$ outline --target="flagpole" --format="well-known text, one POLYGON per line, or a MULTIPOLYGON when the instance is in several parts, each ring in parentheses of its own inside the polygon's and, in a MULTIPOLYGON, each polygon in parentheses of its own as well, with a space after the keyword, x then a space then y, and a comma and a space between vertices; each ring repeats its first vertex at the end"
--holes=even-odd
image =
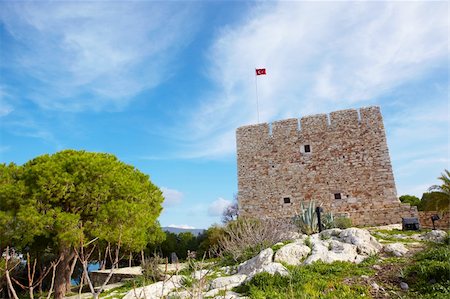
POLYGON ((259 107, 258 94, 257 81, 257 77, 256 68, 255 70, 255 86, 256 96, 256 100, 257 116, 257 122, 259 125, 259 107))

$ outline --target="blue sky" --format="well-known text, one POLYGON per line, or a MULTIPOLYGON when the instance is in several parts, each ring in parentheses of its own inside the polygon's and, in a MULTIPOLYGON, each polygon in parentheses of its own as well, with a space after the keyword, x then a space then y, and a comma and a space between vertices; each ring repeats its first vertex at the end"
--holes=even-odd
POLYGON ((235 128, 256 122, 254 68, 266 67, 268 75, 258 77, 258 91, 261 122, 379 104, 383 114, 398 193, 421 195, 449 165, 449 7, 447 2, 315 2, 172 1, 166 2, 134 1, 52 1, 0 1, 0 162, 23 163, 36 156, 69 148, 111 153, 151 176, 152 181, 164 190, 166 200, 160 220, 163 226, 185 226, 203 228, 220 221, 220 213, 237 191, 235 144, 235 128))

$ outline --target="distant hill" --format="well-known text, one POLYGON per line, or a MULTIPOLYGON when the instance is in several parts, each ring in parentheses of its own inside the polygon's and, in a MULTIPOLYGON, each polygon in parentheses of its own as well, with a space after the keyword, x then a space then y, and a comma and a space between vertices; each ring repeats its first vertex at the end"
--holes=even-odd
POLYGON ((185 232, 190 232, 195 236, 199 235, 200 234, 205 230, 203 229, 187 229, 171 227, 162 227, 162 230, 177 234, 185 232))

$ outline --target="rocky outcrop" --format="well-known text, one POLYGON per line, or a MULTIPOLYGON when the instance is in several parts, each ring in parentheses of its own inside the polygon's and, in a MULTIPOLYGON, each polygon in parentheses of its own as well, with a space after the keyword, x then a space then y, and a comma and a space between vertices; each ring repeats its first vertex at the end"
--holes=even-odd
POLYGON ((392 243, 384 246, 383 251, 388 254, 393 256, 400 257, 406 254, 409 250, 401 243, 392 243))
POLYGON ((444 242, 447 237, 447 233, 445 231, 439 230, 432 230, 432 231, 422 234, 418 237, 421 240, 438 243, 440 243, 444 242))
POLYGON ((371 236, 369 232, 365 230, 356 228, 350 228, 344 230, 336 229, 326 230, 320 233, 310 236, 310 241, 312 249, 311 253, 304 263, 309 264, 320 260, 327 263, 331 263, 335 261, 343 261, 359 263, 370 255, 378 253, 381 250, 382 246, 375 238, 371 236))
POLYGON ((175 275, 165 281, 162 281, 154 283, 150 285, 132 290, 127 293, 123 298, 126 299, 151 298, 160 298, 167 295, 176 288, 180 288, 184 279, 182 275, 175 275))
POLYGON ((234 287, 239 285, 246 280, 247 276, 248 275, 242 274, 236 274, 231 276, 219 277, 213 280, 210 285, 210 289, 225 289, 225 288, 229 290, 234 287))
POLYGON ((289 265, 300 265, 303 259, 307 257, 307 255, 312 251, 309 247, 303 244, 299 243, 292 243, 285 245, 278 250, 275 255, 274 261, 276 262, 285 263, 289 265))
POLYGON ((259 254, 251 259, 246 261, 242 263, 238 266, 238 273, 241 274, 249 275, 255 271, 255 270, 260 269, 265 265, 269 264, 272 262, 272 258, 274 253, 272 249, 271 248, 267 248, 259 253, 259 254))
POLYGON ((342 230, 339 235, 339 239, 343 242, 355 245, 357 248, 359 254, 366 255, 372 255, 378 253, 382 249, 382 245, 366 230, 357 228, 347 228, 349 229, 342 230))
POLYGON ((247 261, 242 263, 238 266, 238 273, 246 275, 251 278, 258 273, 265 272, 272 274, 288 275, 288 271, 284 266, 279 263, 272 262, 273 257, 274 253, 271 248, 267 248, 259 253, 258 255, 247 261))

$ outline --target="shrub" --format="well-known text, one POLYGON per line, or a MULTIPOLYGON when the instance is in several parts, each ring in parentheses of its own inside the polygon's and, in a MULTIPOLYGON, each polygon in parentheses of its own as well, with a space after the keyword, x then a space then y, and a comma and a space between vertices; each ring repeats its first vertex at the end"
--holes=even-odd
POLYGON ((145 278, 154 282, 160 281, 164 279, 165 275, 161 269, 160 269, 159 265, 164 263, 167 261, 166 260, 158 256, 154 256, 145 260, 143 264, 141 265, 144 278, 145 278))
POLYGON ((289 231, 289 223, 269 219, 265 219, 262 221, 255 219, 242 217, 237 220, 229 222, 224 228, 224 232, 219 240, 220 252, 225 261, 230 261, 238 262, 246 260, 256 255, 262 250, 272 246, 272 245, 284 240, 287 239, 286 233, 289 231))
POLYGON ((352 226, 352 221, 349 217, 345 217, 341 216, 342 217, 335 217, 334 220, 334 227, 342 229, 344 229, 348 228, 352 226))

